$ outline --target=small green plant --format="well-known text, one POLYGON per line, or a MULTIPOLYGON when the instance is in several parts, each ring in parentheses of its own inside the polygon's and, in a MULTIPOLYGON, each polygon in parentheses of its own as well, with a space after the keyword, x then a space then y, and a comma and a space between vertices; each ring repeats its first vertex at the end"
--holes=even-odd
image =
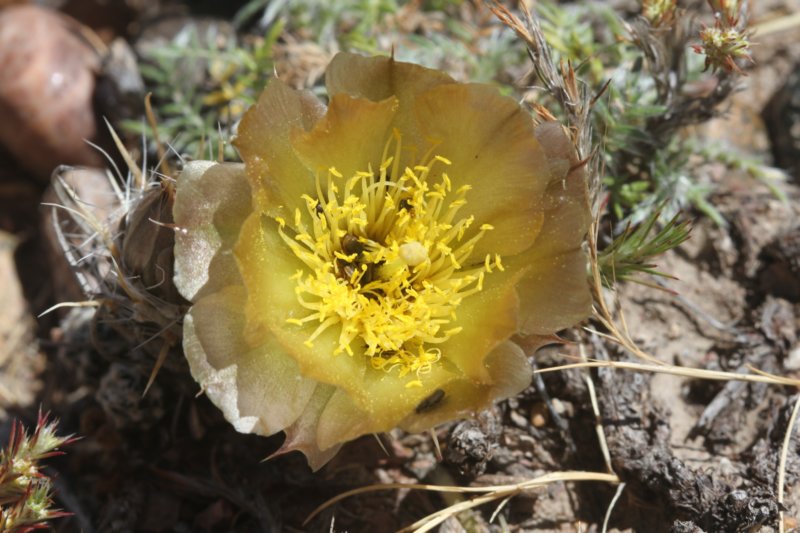
MULTIPOLYGON (((713 187, 695 177, 696 164, 685 154, 688 146, 702 144, 698 139, 677 135, 684 126, 701 123, 715 116, 720 105, 731 93, 742 71, 737 64, 749 59, 745 12, 740 2, 729 0, 709 0, 715 22, 713 26, 696 26, 693 15, 679 8, 673 0, 642 0, 641 17, 625 21, 609 8, 579 4, 569 7, 545 3, 538 4, 537 12, 542 18, 541 31, 555 53, 554 61, 574 64, 576 73, 594 95, 591 118, 595 146, 600 146, 603 181, 609 193, 609 210, 617 221, 638 223, 648 219, 656 209, 668 220, 680 209, 693 207, 724 225, 724 221, 706 200, 713 187), (714 91, 702 91, 702 86, 713 86, 714 91), (711 67, 714 73, 704 73, 711 67)), ((764 173, 752 165, 744 167, 757 179, 764 173)), ((721 162, 731 157, 719 150, 714 157, 721 162)), ((710 162, 712 154, 708 150, 700 162, 710 162)))
POLYGON ((680 221, 680 215, 675 215, 665 224, 659 228, 658 223, 661 216, 661 209, 656 209, 646 220, 634 227, 629 224, 598 256, 598 265, 605 284, 610 287, 617 281, 624 280, 635 281, 660 288, 638 278, 636 274, 647 274, 655 276, 670 277, 670 275, 657 270, 657 265, 652 262, 654 258, 686 241, 689 237, 691 229, 689 221, 680 221))
POLYGON ((678 134, 685 126, 713 119, 716 107, 733 91, 736 70, 719 70, 705 75, 701 57, 691 53, 692 19, 669 1, 645 0, 641 17, 626 21, 607 8, 579 4, 565 7, 542 3, 536 6, 542 22, 529 15, 522 21, 496 1, 492 10, 526 42, 536 75, 545 89, 540 105, 560 110, 560 119, 570 127, 580 155, 592 177, 589 188, 597 201, 596 220, 605 219, 608 227, 617 229, 605 250, 598 250, 596 267, 605 285, 611 286, 618 280, 631 279, 645 283, 636 274, 661 276, 652 259, 684 242, 689 236, 689 223, 680 221, 682 211, 691 206, 723 225, 725 221, 707 199, 712 187, 693 173, 708 157, 690 158, 697 153, 689 148, 700 143, 695 138, 678 134), (712 77, 717 90, 707 93, 687 90, 702 77, 712 77))
POLYGON ((28 436, 22 423, 17 421, 12 424, 11 433, 7 447, 0 451, 0 531, 11 533, 24 533, 37 529, 47 528, 47 521, 70 514, 52 509, 52 480, 42 472, 40 462, 45 459, 62 453, 57 449, 73 441, 72 437, 60 437, 56 435, 56 422, 48 420, 47 416, 40 413, 34 432, 28 436))
MULTIPOLYGON (((167 43, 154 45, 141 52, 140 70, 152 95, 152 104, 160 138, 153 136, 144 121, 127 121, 122 125, 130 132, 152 138, 150 152, 154 153, 159 139, 166 142, 176 154, 193 158, 221 158, 233 162, 239 158, 228 142, 244 109, 251 105, 276 68, 274 54, 277 43, 314 43, 321 52, 331 54, 337 50, 350 50, 370 54, 387 54, 390 43, 396 59, 444 69, 455 64, 465 80, 480 82, 507 81, 517 75, 507 73, 509 67, 521 62, 523 57, 512 32, 499 25, 486 26, 486 22, 466 24, 450 16, 463 2, 459 0, 432 2, 413 7, 405 0, 347 0, 340 2, 326 2, 319 0, 276 1, 252 0, 238 11, 233 25, 240 29, 239 37, 214 26, 202 29, 196 26, 188 26, 167 43), (418 34, 405 32, 399 24, 401 8, 416 10, 420 19, 435 21, 436 31, 425 30, 418 34), (208 155, 223 145, 221 156, 208 155)), ((317 85, 311 89, 318 93, 322 88, 317 85)), ((511 93, 511 87, 503 86, 503 90, 511 93)))
POLYGON ((404 2, 396 0, 344 0, 333 2, 322 0, 252 0, 241 9, 233 22, 238 25, 243 25, 261 11, 258 27, 266 28, 279 25, 307 40, 312 40, 329 49, 334 44, 343 50, 360 51, 373 53, 378 51, 378 37, 382 34, 383 20, 386 16, 396 12, 404 2))
MULTIPOLYGON (((232 135, 232 129, 246 108, 253 103, 273 69, 272 48, 281 31, 281 25, 276 25, 262 37, 252 37, 240 44, 233 35, 224 35, 212 27, 202 33, 195 27, 189 26, 167 44, 154 46, 143 53, 140 70, 153 96, 154 111, 160 134, 177 154, 193 157, 207 156, 207 151, 223 146, 222 156, 229 160, 236 160, 236 153, 227 142, 232 135)), ((128 121, 122 125, 128 130, 138 134, 149 133, 147 126, 140 121, 128 121)))
POLYGON ((749 36, 746 19, 743 15, 745 7, 740 0, 708 0, 715 16, 714 26, 704 26, 699 33, 700 43, 693 46, 695 52, 705 55, 705 68, 721 69, 727 72, 735 72, 739 74, 744 74, 736 61, 751 61, 749 36))

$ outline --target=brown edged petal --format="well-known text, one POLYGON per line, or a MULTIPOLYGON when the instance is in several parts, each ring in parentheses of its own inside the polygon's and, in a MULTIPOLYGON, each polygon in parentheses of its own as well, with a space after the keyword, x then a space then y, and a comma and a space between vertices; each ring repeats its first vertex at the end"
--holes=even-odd
POLYGON ((208 161, 195 161, 187 164, 178 178, 173 214, 175 223, 179 230, 175 234, 175 286, 188 301, 228 285, 242 283, 237 267, 230 251, 236 241, 242 222, 251 208, 250 188, 242 164, 219 164, 208 161))
POLYGON ((193 376, 212 401, 221 408, 227 419, 240 431, 271 435, 293 424, 305 409, 317 384, 312 380, 301 376, 297 364, 272 337, 257 346, 250 346, 244 339, 245 319, 243 310, 246 297, 242 286, 232 286, 199 299, 186 316, 184 326, 184 348, 193 376))
POLYGON ((290 138, 293 131, 309 131, 325 112, 325 108, 314 95, 307 91, 295 91, 278 79, 273 79, 268 84, 256 104, 245 113, 238 127, 237 136, 233 143, 238 150, 246 166, 247 174, 251 182, 256 203, 260 209, 274 216, 290 216, 296 207, 304 208, 305 204, 301 197, 302 193, 314 192, 314 176, 296 156, 290 138))
POLYGON ((318 429, 321 416, 330 400, 336 391, 335 387, 327 385, 318 384, 304 411, 295 423, 285 430, 286 438, 282 446, 270 457, 273 457, 294 451, 299 451, 304 454, 312 470, 316 471, 326 464, 340 449, 341 443, 322 450, 318 444, 318 429))
POLYGON ((520 333, 526 334, 545 335, 574 325, 590 316, 591 312, 591 296, 589 292, 587 274, 587 257, 583 249, 579 247, 554 256, 541 257, 531 253, 527 258, 532 266, 527 275, 519 284, 520 302, 520 333))
POLYGON ((543 198, 547 208, 544 214, 544 223, 535 243, 530 249, 516 257, 508 258, 506 262, 509 266, 526 266, 530 269, 518 286, 520 298, 520 333, 546 335, 571 326, 591 315, 591 297, 588 282, 588 260, 583 244, 590 220, 585 173, 576 158, 574 147, 562 127, 555 122, 541 124, 537 129, 537 134, 546 150, 554 173, 543 198))
POLYGON ((583 243, 591 221, 585 168, 578 160, 574 145, 572 141, 562 125, 556 122, 546 122, 537 126, 535 133, 546 153, 551 170, 551 175, 543 203, 547 208, 545 215, 545 223, 537 243, 539 247, 547 245, 554 252, 574 248, 575 243, 583 243))
POLYGON ((343 390, 338 389, 331 397, 321 414, 317 427, 316 440, 317 446, 321 449, 328 449, 334 446, 354 439, 365 434, 387 431, 384 427, 377 427, 371 419, 371 414, 362 410, 343 390))
MULTIPOLYGON (((382 160, 384 149, 391 132, 391 124, 397 108, 397 100, 391 97, 379 102, 353 98, 346 95, 334 95, 331 100, 327 113, 310 132, 297 131, 293 136, 293 145, 299 158, 312 173, 326 173, 332 166, 348 180, 358 171, 367 171, 370 167, 377 172, 382 160)), ((304 191, 310 195, 316 196, 314 188, 304 191)))
POLYGON ((551 177, 550 167, 544 150, 535 136, 531 115, 511 98, 500 95, 497 89, 487 85, 471 84, 451 84, 434 87, 422 94, 416 102, 415 111, 419 127, 426 139, 435 146, 432 153, 447 158, 452 164, 445 169, 453 184, 453 190, 467 184, 473 188, 467 193, 464 212, 475 215, 474 229, 488 223, 496 228, 477 244, 472 256, 481 261, 485 254, 513 255, 529 248, 540 230, 542 208, 541 197, 551 177))
POLYGON ((446 421, 464 417, 490 407, 493 402, 514 396, 523 390, 530 384, 532 372, 526 356, 520 347, 512 341, 505 341, 495 347, 485 360, 490 377, 487 383, 476 383, 467 379, 455 380, 427 398, 427 403, 421 403, 416 410, 397 425, 410 432, 418 432, 426 430, 446 421))
POLYGON ((344 94, 377 102, 393 96, 398 99, 399 109, 394 124, 402 134, 405 147, 424 153, 425 148, 422 144, 413 113, 413 103, 417 96, 429 88, 439 85, 456 83, 453 79, 443 72, 426 68, 415 64, 399 62, 390 57, 368 57, 347 53, 340 53, 335 56, 328 67, 325 80, 328 94, 332 97, 338 94, 344 94))
POLYGON ((456 320, 448 327, 459 327, 463 329, 441 345, 444 358, 458 367, 461 372, 476 383, 487 383, 491 381, 485 358, 496 347, 514 334, 518 327, 517 321, 519 302, 516 286, 525 273, 525 268, 515 270, 495 271, 486 275, 483 290, 464 299, 456 309, 456 320))

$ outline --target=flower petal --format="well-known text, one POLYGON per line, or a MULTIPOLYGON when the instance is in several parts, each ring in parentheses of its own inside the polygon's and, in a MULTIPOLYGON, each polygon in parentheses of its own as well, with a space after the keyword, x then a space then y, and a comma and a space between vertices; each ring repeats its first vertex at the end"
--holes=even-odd
POLYGON ((242 286, 232 286, 198 300, 186 317, 184 348, 193 375, 214 403, 221 407, 226 417, 240 431, 270 435, 282 430, 295 422, 306 407, 317 383, 300 375, 298 365, 280 346, 274 338, 252 348, 244 340, 245 319, 243 310, 246 297, 242 286))
POLYGON ((421 432, 447 421, 463 417, 488 407, 492 402, 512 397, 528 387, 531 381, 532 371, 525 354, 519 346, 511 341, 504 341, 495 347, 485 360, 490 376, 489 382, 480 384, 467 379, 455 380, 442 388, 441 400, 435 405, 424 409, 418 409, 397 425, 410 432, 421 432))
POLYGON ((316 471, 326 464, 341 448, 341 444, 337 444, 323 450, 318 446, 318 427, 321 416, 332 396, 336 390, 333 386, 318 384, 304 411, 295 423, 285 430, 286 438, 282 446, 270 457, 273 457, 294 451, 300 451, 305 455, 312 470, 316 471))
POLYGON ((556 122, 546 122, 537 126, 535 133, 547 155, 551 170, 551 178, 548 184, 545 198, 543 204, 549 207, 545 215, 546 224, 536 245, 541 247, 546 245, 552 252, 562 251, 574 248, 576 243, 583 243, 591 221, 585 170, 578 160, 574 145, 563 126, 556 122))
POLYGON ((230 251, 236 241, 242 222, 251 208, 250 188, 244 173, 244 166, 240 164, 218 164, 208 161, 195 161, 187 164, 179 177, 173 212, 175 224, 182 230, 175 233, 175 285, 186 299, 191 300, 231 284, 242 283, 237 267, 230 251))
POLYGON ((346 53, 340 53, 335 56, 328 67, 325 80, 328 93, 331 97, 337 94, 347 94, 353 97, 366 98, 375 102, 394 96, 398 99, 399 107, 394 124, 403 135, 405 147, 415 147, 422 152, 424 148, 413 113, 414 101, 419 94, 432 87, 439 85, 457 83, 452 78, 443 72, 422 67, 415 64, 399 62, 390 57, 367 57, 346 53))
POLYGON ((573 325, 591 315, 591 296, 588 283, 588 259, 582 245, 590 222, 585 173, 577 161, 574 147, 561 126, 556 123, 544 123, 537 128, 537 135, 547 150, 554 174, 544 196, 545 204, 549 206, 545 213, 544 224, 534 245, 527 251, 506 261, 509 266, 528 265, 529 271, 519 284, 519 292, 521 296, 520 321, 520 331, 525 334, 546 335, 573 325))
POLYGON ((492 377, 492 396, 496 399, 503 399, 515 396, 531 384, 533 373, 526 354, 518 344, 511 341, 506 341, 496 347, 486 359, 486 363, 492 377))
POLYGON ((591 315, 591 296, 589 291, 587 275, 587 257, 583 248, 579 247, 554 256, 544 257, 534 253, 525 254, 532 265, 528 275, 522 279, 519 286, 520 294, 524 294, 520 309, 520 333, 526 334, 543 335, 573 326, 591 315))
POLYGON ((246 416, 257 416, 263 425, 264 434, 273 434, 284 429, 294 423, 303 411, 317 384, 315 381, 301 375, 297 364, 275 340, 243 354, 239 359, 240 373, 237 380, 239 391, 239 411, 246 416))
POLYGON ((415 110, 417 121, 422 132, 435 146, 434 153, 449 159, 453 164, 446 169, 455 190, 464 185, 471 186, 465 210, 475 216, 474 229, 486 223, 494 226, 495 230, 479 241, 472 256, 481 259, 487 253, 497 253, 503 256, 516 254, 530 247, 537 235, 542 222, 541 212, 543 208, 541 197, 550 179, 550 168, 544 150, 535 137, 532 117, 511 98, 502 96, 494 87, 478 84, 452 84, 433 87, 418 98, 415 110))
POLYGON ((443 357, 457 366, 462 373, 477 383, 490 383, 490 375, 484 358, 499 344, 505 341, 517 331, 517 317, 519 306, 516 285, 526 272, 523 267, 515 270, 497 271, 487 275, 484 282, 483 290, 464 299, 456 310, 457 318, 449 327, 462 327, 461 331, 442 344, 443 357))
POLYGON ((317 446, 321 449, 328 449, 338 444, 349 441, 366 434, 384 431, 384 429, 378 429, 371 420, 370 413, 363 412, 345 392, 340 389, 333 394, 322 412, 317 426, 316 439, 317 446))
MULTIPOLYGON (((355 395, 339 390, 332 396, 320 419, 317 439, 319 447, 324 449, 335 444, 353 439, 365 434, 384 432, 397 427, 400 422, 415 412, 418 406, 438 390, 451 390, 451 384, 463 381, 456 369, 437 364, 430 372, 420 377, 423 386, 415 387, 406 386, 416 376, 405 379, 400 378, 395 374, 369 368, 366 374, 362 389, 355 395)), ((467 395, 455 395, 451 398, 457 402, 473 398, 474 384, 467 395)), ((456 403, 454 408, 459 408, 460 404, 456 403)))
POLYGON ((364 379, 363 388, 357 396, 351 395, 356 405, 370 415, 373 428, 371 432, 387 431, 397 426, 400 421, 411 412, 425 399, 438 388, 443 388, 449 383, 462 377, 461 372, 453 365, 444 360, 441 364, 434 365, 429 372, 419 376, 409 375, 401 379, 396 372, 390 372, 369 368, 364 379), (420 381, 423 386, 409 386, 412 381, 420 381))
MULTIPOLYGON (((341 94, 332 97, 326 114, 310 132, 296 131, 292 138, 294 148, 300 159, 312 173, 325 172, 333 166, 346 178, 350 178, 358 171, 367 171, 370 167, 376 171, 380 166, 385 146, 391 132, 391 124, 397 108, 397 100, 391 97, 376 103, 365 99, 357 99, 341 94)), ((314 193, 314 188, 304 191, 309 194, 314 193)))
POLYGON ((253 187, 253 194, 260 209, 274 216, 292 214, 295 208, 304 206, 301 195, 314 190, 314 176, 299 160, 294 152, 290 138, 293 130, 308 131, 323 116, 325 108, 311 92, 294 90, 278 79, 273 79, 267 85, 256 104, 247 111, 240 122, 236 138, 233 142, 246 165, 247 173, 253 187))

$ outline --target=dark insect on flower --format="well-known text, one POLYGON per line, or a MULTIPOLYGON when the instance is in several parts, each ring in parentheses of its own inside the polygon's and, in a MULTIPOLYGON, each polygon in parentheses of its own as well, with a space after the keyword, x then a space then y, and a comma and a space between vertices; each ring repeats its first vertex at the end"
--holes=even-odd
POLYGON ((445 396, 445 392, 441 389, 437 389, 423 400, 416 406, 415 411, 417 414, 421 414, 430 411, 434 409, 444 400, 445 396))

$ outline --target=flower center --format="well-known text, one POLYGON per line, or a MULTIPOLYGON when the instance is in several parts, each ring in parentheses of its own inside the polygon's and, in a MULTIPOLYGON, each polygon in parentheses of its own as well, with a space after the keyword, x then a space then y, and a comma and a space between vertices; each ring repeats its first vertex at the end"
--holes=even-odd
MULTIPOLYGON (((396 130, 386 145, 379 170, 371 168, 346 178, 333 167, 316 179, 316 198, 304 194, 306 212, 297 209, 294 215, 294 235, 287 234, 285 220, 278 219, 282 239, 307 267, 292 275, 299 303, 310 312, 304 318, 288 318, 287 322, 300 326, 312 323, 318 324, 305 343, 310 346, 323 331, 333 327, 341 327, 335 355, 344 352, 353 355, 353 342, 359 343, 375 369, 398 372, 401 377, 413 372, 418 377, 428 372, 442 356, 437 346, 459 332, 461 328, 454 325, 457 309, 463 299, 482 290, 484 274, 503 267, 499 256, 487 256, 477 264, 466 265, 476 244, 492 226, 485 224, 469 238, 464 238, 474 221, 474 216, 458 217, 465 204, 469 185, 453 190, 451 180, 443 169, 452 163, 443 157, 433 155, 425 165, 400 168, 401 137, 396 130)), ((418 378, 406 386, 422 385, 418 378)))

